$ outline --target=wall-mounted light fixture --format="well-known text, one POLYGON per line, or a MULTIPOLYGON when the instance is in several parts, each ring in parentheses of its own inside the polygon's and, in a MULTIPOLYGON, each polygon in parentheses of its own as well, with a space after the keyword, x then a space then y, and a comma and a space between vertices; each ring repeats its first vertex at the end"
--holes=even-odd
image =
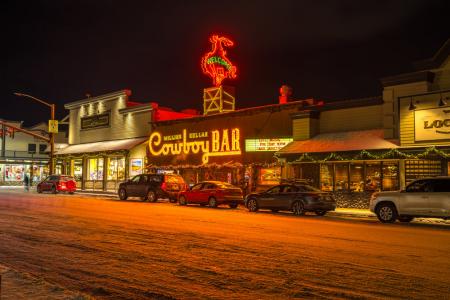
POLYGON ((413 104, 413 97, 410 97, 409 111, 410 110, 411 111, 416 109, 416 105, 413 104))

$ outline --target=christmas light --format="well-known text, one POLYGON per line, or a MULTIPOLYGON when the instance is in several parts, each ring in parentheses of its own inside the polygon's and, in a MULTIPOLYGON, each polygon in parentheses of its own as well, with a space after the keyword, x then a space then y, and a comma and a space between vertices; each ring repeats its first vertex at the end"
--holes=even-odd
POLYGON ((227 38, 222 36, 220 37, 217 35, 213 35, 210 37, 210 41, 212 44, 212 50, 203 56, 201 60, 201 65, 203 73, 207 75, 213 79, 213 84, 216 86, 220 86, 223 80, 226 78, 234 79, 236 76, 237 69, 226 56, 227 52, 225 51, 224 47, 230 47, 234 45, 234 42, 227 38))

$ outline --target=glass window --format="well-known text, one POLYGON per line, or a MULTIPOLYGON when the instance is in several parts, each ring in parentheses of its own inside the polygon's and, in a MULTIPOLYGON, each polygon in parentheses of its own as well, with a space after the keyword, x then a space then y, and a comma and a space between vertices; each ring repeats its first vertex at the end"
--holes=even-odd
POLYGON ((346 163, 336 163, 335 166, 335 191, 347 191, 349 187, 348 184, 348 164, 346 163))
POLYGON ((205 189, 216 189, 216 185, 213 183, 205 183, 204 187, 202 188, 205 189))
POLYGON ((5 181, 23 181, 23 178, 25 170, 24 165, 5 165, 4 168, 4 175, 5 181))
POLYGON ((130 180, 134 183, 138 183, 140 181, 140 177, 142 176, 138 175, 134 177, 130 180))
POLYGON ((92 158, 88 160, 88 180, 103 180, 103 158, 92 158))
POLYGON ((397 190, 399 189, 398 174, 398 162, 384 161, 383 164, 383 178, 382 187, 384 191, 392 191, 397 190))
POLYGON ((297 192, 297 188, 293 186, 287 185, 285 187, 284 185, 283 192, 284 193, 290 193, 297 192))
MULTIPOLYGON (((125 158, 121 157, 113 157, 108 159, 107 178, 107 180, 124 180, 125 178, 125 158)), ((137 174, 129 174, 133 176, 137 174)))
POLYGON ((36 144, 28 144, 28 153, 36 153, 36 144))
POLYGON ((323 191, 333 191, 333 165, 330 163, 326 164, 321 164, 320 167, 320 189, 323 191))
POLYGON ((450 192, 450 180, 446 179, 439 179, 435 180, 432 180, 432 192, 450 192))
POLYGON ((145 183, 148 182, 148 175, 141 175, 140 178, 139 182, 141 183, 145 183))
POLYGON ((74 160, 74 167, 73 174, 76 181, 81 181, 82 179, 82 174, 83 164, 81 159, 78 159, 74 160))
POLYGON ((424 192, 425 190, 425 186, 427 185, 428 181, 424 180, 420 180, 413 182, 406 187, 406 192, 424 192))
POLYGON ((160 182, 162 181, 162 177, 158 175, 154 175, 156 176, 151 176, 150 179, 151 181, 156 182, 160 182))
POLYGON ((267 191, 267 193, 274 194, 280 193, 281 189, 281 186, 276 186, 272 188, 267 191))
POLYGON ((260 174, 259 183, 262 185, 270 185, 279 184, 281 179, 281 167, 275 167, 271 168, 261 168, 260 170, 260 174))
POLYGON ((364 190, 364 172, 363 163, 350 163, 350 191, 357 192, 363 192, 364 190))
POLYGON ((45 153, 45 151, 47 148, 47 144, 39 144, 39 153, 45 153))
POLYGON ((380 191, 381 187, 381 163, 379 162, 368 162, 367 161, 366 166, 365 191, 380 191))
POLYGON ((191 188, 192 191, 196 191, 200 190, 203 184, 204 183, 200 183, 195 185, 191 188))

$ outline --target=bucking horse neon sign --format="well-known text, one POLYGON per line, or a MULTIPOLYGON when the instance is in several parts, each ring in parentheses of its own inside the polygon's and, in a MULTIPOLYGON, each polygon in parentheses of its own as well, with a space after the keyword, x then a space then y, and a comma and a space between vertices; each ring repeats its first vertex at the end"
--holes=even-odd
POLYGON ((237 68, 232 63, 226 56, 227 52, 225 51, 224 47, 231 47, 235 44, 231 40, 225 37, 220 37, 217 35, 212 35, 209 40, 212 44, 212 51, 203 56, 201 62, 201 66, 204 73, 213 79, 213 84, 216 86, 220 86, 222 82, 226 77, 232 79, 236 78, 236 74, 237 68))

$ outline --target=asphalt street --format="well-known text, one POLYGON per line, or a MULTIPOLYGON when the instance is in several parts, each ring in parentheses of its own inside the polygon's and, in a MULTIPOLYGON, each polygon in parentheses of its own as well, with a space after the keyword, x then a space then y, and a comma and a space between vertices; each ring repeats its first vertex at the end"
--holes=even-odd
POLYGON ((336 215, 322 217, 311 215, 297 217, 289 213, 258 212, 249 214, 245 208, 231 209, 227 207, 212 208, 193 206, 183 207, 163 201, 156 203, 142 202, 138 199, 125 201, 99 196, 38 194, 32 191, 27 193, 21 190, 0 189, 0 263, 20 272, 25 272, 72 291, 88 294, 100 299, 281 299, 293 298, 346 299, 449 299, 450 275, 450 226, 425 223, 399 224, 381 224, 374 218, 344 218, 336 215))

